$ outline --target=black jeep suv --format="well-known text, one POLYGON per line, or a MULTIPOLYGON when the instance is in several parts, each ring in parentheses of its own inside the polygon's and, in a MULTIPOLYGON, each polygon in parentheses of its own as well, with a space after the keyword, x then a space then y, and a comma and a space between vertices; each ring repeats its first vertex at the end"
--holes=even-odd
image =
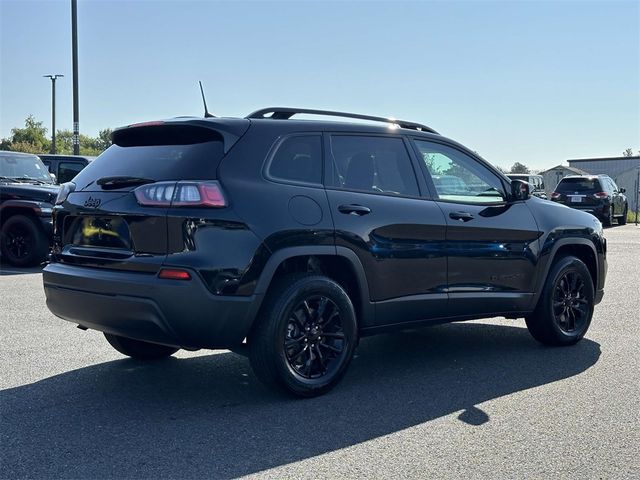
POLYGON ((0 151, 0 248, 2 260, 16 266, 32 266, 44 261, 49 250, 52 230, 52 210, 59 187, 55 185, 46 167, 36 155, 4 151, 0 151))
POLYGON ((60 318, 103 332, 111 345, 123 354, 144 360, 168 356, 180 349, 225 348, 246 353, 259 379, 301 396, 318 395, 331 389, 345 373, 360 337, 393 329, 495 316, 524 317, 531 334, 544 344, 567 345, 580 341, 589 327, 594 307, 602 298, 606 272, 606 244, 599 221, 588 214, 530 196, 528 183, 508 179, 472 151, 420 124, 360 115, 301 109, 269 108, 242 118, 183 118, 138 124, 114 131, 112 146, 61 189, 54 212, 54 249, 43 276, 48 308, 60 318), (292 119, 298 113, 361 118, 378 124, 292 119), (434 182, 433 177, 459 177, 464 188, 449 186, 458 182, 434 182))
POLYGON ((562 178, 551 195, 551 200, 592 214, 599 218, 605 226, 611 226, 614 219, 618 219, 618 224, 622 225, 626 224, 628 208, 628 203, 624 188, 619 188, 608 175, 576 175, 562 178))

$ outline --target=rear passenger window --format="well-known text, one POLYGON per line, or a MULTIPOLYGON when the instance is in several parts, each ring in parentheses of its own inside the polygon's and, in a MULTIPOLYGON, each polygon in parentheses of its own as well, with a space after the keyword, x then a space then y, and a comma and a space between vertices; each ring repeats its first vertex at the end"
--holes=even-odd
POLYGON ((333 161, 333 186, 339 188, 350 190, 367 191, 394 195, 419 196, 419 191, 415 175, 409 155, 401 138, 346 135, 336 135, 331 137, 331 146, 333 161))
POLYGON ((317 135, 297 135, 287 138, 281 142, 271 160, 268 167, 267 173, 269 177, 276 179, 295 182, 318 184, 322 184, 322 147, 321 136, 317 135))

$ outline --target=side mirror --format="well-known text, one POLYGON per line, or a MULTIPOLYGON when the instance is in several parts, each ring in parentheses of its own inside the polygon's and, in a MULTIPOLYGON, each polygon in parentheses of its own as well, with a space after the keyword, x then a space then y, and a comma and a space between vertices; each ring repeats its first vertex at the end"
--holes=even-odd
POLYGON ((626 191, 626 189, 624 188, 619 188, 619 192, 621 193, 625 193, 626 191))
POLYGON ((56 183, 57 183, 57 178, 55 174, 54 173, 50 173, 50 176, 53 182, 56 183))
POLYGON ((524 200, 529 199, 531 195, 530 186, 527 182, 520 180, 515 179, 511 181, 511 200, 513 201, 524 200))

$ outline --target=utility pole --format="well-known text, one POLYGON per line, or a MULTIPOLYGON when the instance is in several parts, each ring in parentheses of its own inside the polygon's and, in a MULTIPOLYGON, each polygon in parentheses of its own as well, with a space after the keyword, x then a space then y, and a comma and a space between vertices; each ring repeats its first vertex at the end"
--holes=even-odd
POLYGON ((56 117, 56 96, 55 87, 57 78, 64 77, 64 75, 58 74, 51 75, 43 75, 43 77, 51 79, 52 85, 52 139, 51 154, 57 154, 56 147, 56 127, 55 123, 56 117))
POLYGON ((79 109, 78 86, 78 62, 77 39, 77 0, 71 0, 72 33, 72 57, 73 79, 73 151, 74 155, 80 155, 79 123, 79 109))

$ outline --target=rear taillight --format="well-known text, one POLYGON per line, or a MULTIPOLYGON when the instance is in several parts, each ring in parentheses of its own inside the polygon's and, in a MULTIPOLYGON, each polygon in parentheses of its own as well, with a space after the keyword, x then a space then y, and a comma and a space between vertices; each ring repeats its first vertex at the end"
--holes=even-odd
POLYGON ((227 206, 226 200, 219 183, 215 181, 206 181, 202 182, 194 181, 183 181, 179 182, 160 182, 143 185, 135 189, 134 193, 139 204, 144 206, 205 207, 219 208, 227 206))
POLYGON ((70 193, 72 193, 75 189, 76 185, 71 182, 61 184, 57 197, 55 201, 55 205, 61 205, 66 200, 70 193))
POLYGON ((555 192, 555 191, 551 193, 551 199, 557 199, 561 197, 561 194, 559 192, 555 192))
POLYGON ((598 193, 594 193, 593 196, 598 199, 606 199, 608 196, 607 192, 596 192, 598 193))

